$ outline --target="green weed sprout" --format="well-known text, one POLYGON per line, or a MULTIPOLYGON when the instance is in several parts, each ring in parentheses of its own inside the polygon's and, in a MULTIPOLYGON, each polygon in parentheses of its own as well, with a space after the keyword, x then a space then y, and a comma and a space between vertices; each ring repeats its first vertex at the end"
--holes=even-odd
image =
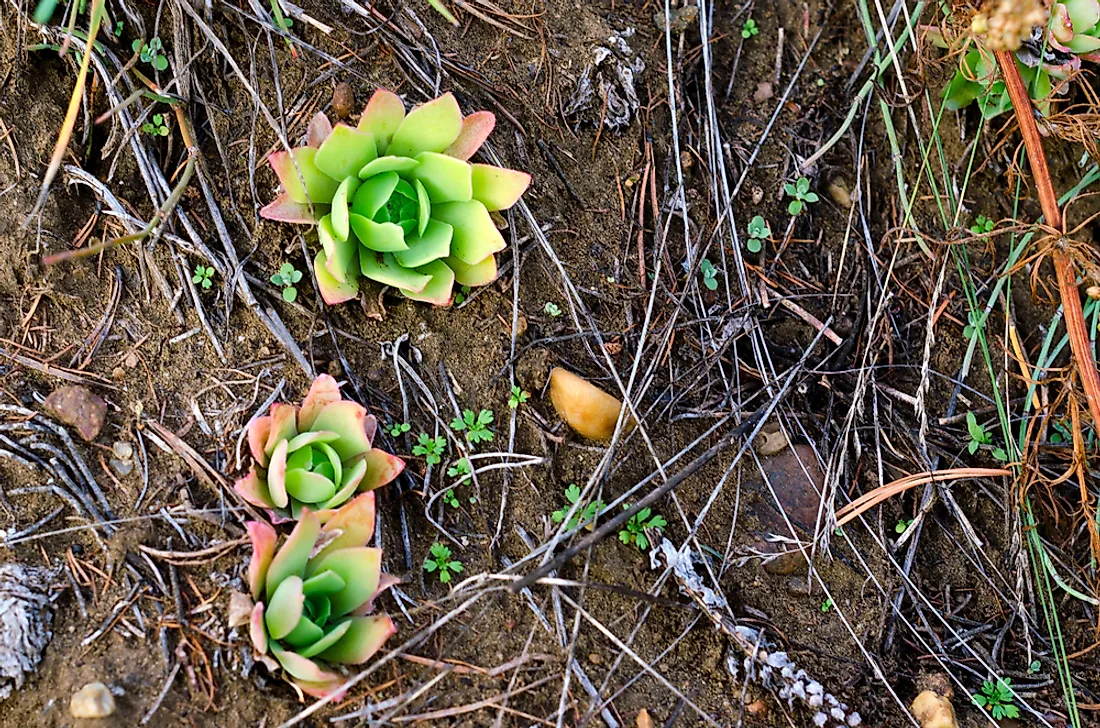
POLYGON ((377 595, 399 580, 381 572, 381 549, 367 547, 375 528, 374 493, 364 493, 325 517, 304 508, 293 531, 278 550, 276 531, 264 521, 246 523, 252 547, 247 576, 252 605, 247 621, 256 659, 275 672, 281 668, 283 678, 313 697, 342 699, 345 676, 332 670, 329 665, 358 665, 368 661, 397 630, 392 620, 384 614, 370 616, 377 595))
POLYGON ((1011 686, 1011 678, 999 678, 995 681, 984 681, 981 693, 972 695, 973 702, 991 713, 992 718, 999 720, 1003 718, 1019 718, 1019 709, 1014 704, 1014 696, 1011 686))
POLYGON ((399 437, 407 433, 411 430, 411 424, 403 422, 401 423, 392 423, 386 427, 388 433, 393 437, 399 437))
MULTIPOLYGON (((746 242, 746 248, 753 253, 759 253, 762 248, 763 241, 771 236, 771 230, 766 220, 762 216, 758 215, 752 218, 747 226, 747 230, 749 238, 746 242)), ((794 205, 794 200, 790 205, 794 205)), ((798 210, 801 211, 801 205, 798 210)))
POLYGON ((703 284, 707 289, 712 291, 717 290, 718 286, 717 276, 718 272, 714 265, 708 259, 704 258, 700 264, 700 271, 703 277, 703 284))
MULTIPOLYGON (((649 547, 649 542, 644 532, 646 528, 657 530, 661 530, 668 524, 662 516, 653 514, 650 508, 643 508, 627 522, 624 529, 619 532, 619 540, 626 545, 635 544, 639 550, 645 551, 649 547)), ((624 504, 624 510, 628 510, 630 506, 624 504)))
POLYGON ((166 115, 162 114, 153 114, 150 121, 142 124, 141 130, 145 133, 154 136, 168 136, 169 132, 166 115))
POLYGON ((517 409, 519 405, 527 402, 530 396, 530 393, 521 389, 518 385, 513 385, 509 396, 508 405, 510 409, 517 409))
MULTIPOLYGON (((977 420, 973 412, 968 412, 966 418, 968 432, 970 439, 968 445, 968 453, 973 454, 983 445, 988 445, 992 443, 992 437, 977 420)), ((992 449, 992 454, 994 458, 1002 462, 1007 461, 1007 456, 1004 450, 998 447, 992 449)))
POLYGON ((270 279, 271 283, 282 288, 282 298, 289 303, 293 303, 297 297, 297 290, 295 286, 302 278, 303 274, 295 268, 290 262, 283 264, 278 272, 272 275, 270 279))
POLYGON ((132 44, 132 49, 135 53, 139 53, 140 60, 152 66, 158 71, 164 71, 168 66, 167 58, 162 54, 163 47, 162 42, 159 37, 155 37, 145 43, 140 39, 135 39, 132 44))
POLYGON ((491 133, 496 121, 493 114, 482 110, 464 117, 453 94, 447 93, 406 113, 402 100, 393 93, 379 89, 371 97, 356 128, 341 123, 334 127, 324 114, 317 114, 308 125, 307 146, 273 153, 269 159, 284 192, 260 211, 263 217, 282 222, 315 225, 321 245, 313 264, 324 303, 332 305, 358 297, 360 277, 396 288, 407 298, 443 306, 452 303, 454 285, 481 286, 497 279, 496 254, 507 246, 489 213, 510 208, 528 187, 530 174, 468 161, 491 133))
POLYGON ((462 505, 455 494, 453 489, 449 489, 443 494, 443 499, 446 504, 451 506, 453 509, 457 509, 462 505))
POLYGON ((827 598, 821 605, 820 609, 824 613, 826 613, 834 606, 831 598, 827 598))
POLYGON ((562 313, 561 309, 554 303, 550 302, 546 302, 544 306, 544 312, 552 317, 560 317, 562 313))
POLYGON ((418 437, 418 443, 414 446, 412 451, 414 455, 426 457, 425 459, 428 465, 438 465, 442 460, 442 454, 445 452, 446 442, 445 438, 441 436, 433 438, 426 433, 420 433, 418 437))
POLYGON ((215 272, 213 266, 204 266, 198 263, 194 270, 191 282, 198 285, 205 290, 210 289, 213 283, 212 279, 215 272))
POLYGON ((466 458, 461 458, 452 466, 448 467, 447 472, 447 476, 452 477, 467 476, 471 474, 472 470, 469 460, 466 458))
POLYGON ((464 567, 460 560, 452 559, 452 553, 450 548, 439 542, 434 542, 430 548, 430 554, 423 564, 423 569, 430 573, 438 573, 439 581, 445 585, 452 580, 452 573, 457 574, 462 572, 464 567))
POLYGON ((788 213, 792 215, 798 215, 804 210, 806 205, 816 203, 819 199, 818 195, 810 190, 810 181, 805 177, 801 177, 794 183, 786 183, 783 188, 787 195, 793 198, 788 205, 788 213))
POLYGON ((908 529, 912 522, 912 519, 899 519, 895 526, 895 533, 902 534, 908 529))
POLYGON ((759 29, 754 19, 750 18, 745 21, 740 32, 743 39, 748 39, 759 34, 759 29))
POLYGON ((457 417, 451 422, 450 427, 457 432, 465 431, 467 440, 474 444, 491 441, 494 439, 494 434, 488 427, 494 420, 494 415, 491 410, 483 409, 476 414, 471 410, 465 409, 461 418, 457 417))
POLYGON ((378 422, 361 404, 342 399, 337 381, 325 373, 314 381, 301 406, 281 403, 273 404, 269 414, 252 420, 247 427, 247 438, 253 462, 249 473, 235 484, 234 488, 248 503, 275 511, 281 515, 296 518, 307 508, 322 515, 346 502, 357 492, 369 492, 393 480, 404 469, 405 461, 371 446, 378 422))
MULTIPOLYGON (((572 518, 567 522, 567 529, 571 530, 577 527, 582 522, 589 521, 607 507, 600 499, 579 508, 572 518)), ((551 518, 554 523, 561 523, 573 505, 579 501, 581 490, 576 484, 570 484, 564 491, 567 505, 551 514, 551 518)))
POLYGON ((983 215, 978 215, 975 220, 974 224, 970 228, 971 232, 978 235, 991 232, 995 227, 995 221, 988 218, 983 215))

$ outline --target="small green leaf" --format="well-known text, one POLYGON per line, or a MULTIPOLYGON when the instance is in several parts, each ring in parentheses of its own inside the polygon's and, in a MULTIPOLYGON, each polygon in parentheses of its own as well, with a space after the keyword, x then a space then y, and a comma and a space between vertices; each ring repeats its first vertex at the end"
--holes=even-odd
POLYGON ((297 289, 291 286, 289 286, 284 288, 282 292, 282 296, 285 301, 289 303, 293 303, 296 299, 298 294, 297 289))

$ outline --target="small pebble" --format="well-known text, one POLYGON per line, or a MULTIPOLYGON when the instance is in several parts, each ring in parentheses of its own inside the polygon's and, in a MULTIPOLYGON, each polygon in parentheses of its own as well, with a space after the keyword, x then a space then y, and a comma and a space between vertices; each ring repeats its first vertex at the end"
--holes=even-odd
POLYGON ((602 662, 602 656, 598 653, 590 653, 588 656, 589 662, 595 665, 600 665, 602 662))
POLYGON ((344 119, 352 113, 355 102, 354 92, 349 84, 345 82, 341 82, 334 88, 332 100, 332 110, 336 117, 340 119, 344 119))
POLYGON ((803 576, 792 576, 787 583, 787 591, 794 596, 808 596, 810 593, 810 584, 807 578, 803 576))
POLYGON ((762 700, 758 699, 746 705, 746 712, 757 717, 762 718, 766 717, 768 713, 768 708, 767 703, 762 700))
POLYGON ((759 83, 754 93, 753 98, 756 103, 762 103, 770 99, 774 96, 774 91, 773 84, 767 80, 763 82, 759 83))
POLYGON ((752 200, 754 205, 759 205, 762 201, 764 197, 764 193, 763 189, 759 186, 754 185, 751 192, 752 196, 752 200))
POLYGON ((95 719, 107 717, 113 714, 115 710, 115 700, 109 689, 102 682, 93 682, 86 685, 73 695, 70 704, 70 714, 75 718, 95 719))
POLYGON ((806 567, 806 562, 801 553, 795 552, 789 552, 781 555, 765 564, 763 569, 768 573, 774 575, 791 575, 806 567))
POLYGON ((117 441, 112 445, 112 456, 109 460, 110 464, 117 474, 124 477, 130 474, 134 468, 133 453, 134 455, 133 447, 129 442, 117 441))

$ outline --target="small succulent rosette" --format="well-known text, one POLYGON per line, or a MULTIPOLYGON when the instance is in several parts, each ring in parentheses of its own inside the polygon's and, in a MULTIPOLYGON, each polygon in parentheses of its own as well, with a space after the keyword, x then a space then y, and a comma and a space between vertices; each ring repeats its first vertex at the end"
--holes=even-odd
POLYGON ((391 482, 405 467, 402 459, 371 446, 378 422, 362 405, 341 398, 338 382, 329 375, 320 375, 313 383, 301 407, 279 403, 273 405, 270 414, 253 420, 246 430, 253 463, 250 472, 234 485, 236 492, 251 504, 274 511, 281 516, 298 518, 305 508, 324 513, 347 503, 357 492, 367 492, 391 482))
POLYGON ((492 112, 479 111, 464 117, 451 92, 406 112, 402 100, 392 92, 377 89, 367 105, 356 128, 341 123, 334 127, 323 113, 312 118, 306 146, 271 154, 269 159, 284 192, 260 212, 264 218, 286 222, 316 225, 321 247, 313 263, 322 296, 328 305, 343 302, 358 296, 360 276, 393 287, 410 299, 443 305, 451 303, 453 285, 480 286, 497 279, 496 253, 507 247, 489 212, 510 208, 530 185, 530 174, 468 161, 491 133, 496 121, 492 112))
POLYGON ((375 521, 374 494, 365 492, 324 519, 305 508, 297 524, 278 550, 276 530, 261 521, 246 524, 253 548, 247 573, 252 603, 248 618, 249 632, 257 659, 275 673, 281 668, 286 679, 303 693, 316 697, 342 699, 345 678, 333 669, 337 665, 361 665, 373 656, 397 629, 388 615, 371 615, 374 598, 398 580, 381 572, 381 549, 366 547, 373 534, 375 521))

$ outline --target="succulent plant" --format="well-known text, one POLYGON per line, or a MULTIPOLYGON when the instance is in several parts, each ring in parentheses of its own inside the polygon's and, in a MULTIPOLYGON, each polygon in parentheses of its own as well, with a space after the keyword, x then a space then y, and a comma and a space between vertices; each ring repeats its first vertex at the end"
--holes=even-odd
POLYGON ((332 670, 331 665, 361 665, 373 655, 397 629, 388 615, 370 615, 375 597, 398 580, 381 572, 381 549, 366 547, 374 532, 375 518, 374 492, 363 493, 326 517, 304 508, 294 529, 280 548, 276 549, 278 537, 271 526, 260 521, 245 524, 253 547, 247 574, 252 604, 248 616, 249 632, 256 656, 274 672, 281 667, 285 678, 303 692, 313 696, 343 698, 339 691, 345 678, 332 670))
POLYGON ((453 285, 481 286, 497 278, 496 254, 506 247, 490 213, 513 206, 529 185, 530 174, 468 161, 493 131, 495 116, 483 110, 464 117, 451 92, 406 112, 402 100, 393 93, 379 88, 369 101, 356 128, 341 123, 334 127, 323 113, 312 118, 305 146, 272 154, 269 159, 284 192, 260 212, 264 218, 286 222, 316 225, 321 245, 313 264, 323 299, 331 305, 357 297, 360 276, 397 288, 408 298, 440 305, 451 303, 453 285))
MULTIPOLYGON (((1045 24, 1036 24, 1015 51, 1018 68, 1032 98, 1044 114, 1049 113, 1049 103, 1055 80, 1064 79, 1080 68, 1082 60, 1100 61, 1100 0, 1064 0, 1052 4, 1045 24)), ((948 109, 960 109, 977 100, 985 118, 991 118, 1011 109, 1011 102, 992 55, 975 49, 966 54, 955 75, 943 92, 948 109)), ((974 17, 971 28, 980 38, 993 32, 992 19, 980 13, 974 17)), ((929 29, 929 35, 937 45, 948 47, 939 29, 929 29)))
POLYGON ((349 501, 356 492, 370 491, 391 481, 404 469, 404 460, 371 446, 378 422, 362 405, 341 398, 338 382, 329 375, 320 375, 313 383, 301 407, 280 403, 272 405, 270 414, 253 420, 246 430, 253 463, 249 473, 235 484, 234 490, 250 503, 297 519, 307 506, 316 512, 325 513, 349 501))

